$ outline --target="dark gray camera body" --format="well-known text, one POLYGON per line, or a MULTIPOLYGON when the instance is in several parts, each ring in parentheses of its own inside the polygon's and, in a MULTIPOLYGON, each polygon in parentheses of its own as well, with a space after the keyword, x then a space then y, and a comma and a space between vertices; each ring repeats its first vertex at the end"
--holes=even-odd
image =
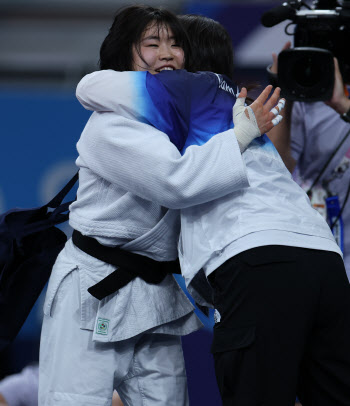
POLYGON ((335 0, 323 0, 315 1, 315 9, 299 10, 305 4, 300 0, 291 0, 265 13, 262 18, 262 23, 266 26, 272 26, 287 19, 291 20, 295 27, 294 33, 288 32, 289 24, 286 28, 287 33, 294 36, 294 48, 280 53, 278 60, 278 85, 282 88, 283 96, 290 100, 309 101, 330 100, 334 85, 334 64, 333 57, 337 57, 344 82, 350 84, 350 0, 344 0, 341 5, 335 0))
POLYGON ((334 84, 334 67, 333 54, 328 50, 319 48, 307 47, 299 47, 281 52, 278 58, 278 84, 282 90, 282 96, 291 101, 304 101, 309 102, 323 100, 329 100, 332 96, 334 84))

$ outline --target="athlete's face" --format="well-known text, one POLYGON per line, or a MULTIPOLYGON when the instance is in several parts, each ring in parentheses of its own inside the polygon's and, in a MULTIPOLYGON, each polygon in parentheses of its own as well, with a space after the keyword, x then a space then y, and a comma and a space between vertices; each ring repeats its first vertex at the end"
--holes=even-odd
POLYGON ((184 66, 184 51, 176 42, 172 32, 170 28, 164 27, 159 28, 152 23, 144 32, 140 41, 139 50, 134 44, 133 49, 133 71, 148 71, 153 74, 158 73, 163 70, 169 70, 182 69, 184 66))

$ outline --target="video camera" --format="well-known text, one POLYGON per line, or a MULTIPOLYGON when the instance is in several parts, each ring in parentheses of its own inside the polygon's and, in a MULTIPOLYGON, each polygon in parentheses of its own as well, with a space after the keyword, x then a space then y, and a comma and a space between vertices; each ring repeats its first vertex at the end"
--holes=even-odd
POLYGON ((284 97, 289 100, 306 101, 310 102, 331 99, 334 85, 334 65, 333 56, 337 57, 344 83, 350 83, 350 0, 316 0, 311 8, 301 0, 290 0, 264 13, 261 19, 262 24, 266 27, 271 27, 285 20, 293 21, 286 26, 285 32, 289 35, 294 35, 294 48, 280 52, 278 59, 278 84, 281 88, 284 97), (288 28, 295 23, 295 29, 293 33, 288 32, 288 28), (299 10, 304 6, 307 10, 299 10))

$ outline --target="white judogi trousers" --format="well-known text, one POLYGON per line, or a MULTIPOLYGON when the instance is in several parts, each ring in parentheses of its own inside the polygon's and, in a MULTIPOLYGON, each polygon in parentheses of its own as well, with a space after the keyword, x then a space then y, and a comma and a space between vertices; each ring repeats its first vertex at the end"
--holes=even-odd
POLYGON ((111 406, 113 388, 117 390, 125 406, 188 406, 187 382, 180 336, 155 333, 148 331, 126 340, 114 342, 96 342, 92 341, 93 331, 81 329, 79 325, 80 315, 79 276, 76 270, 66 276, 57 291, 55 301, 51 309, 51 315, 44 315, 40 353, 39 393, 39 406, 111 406))

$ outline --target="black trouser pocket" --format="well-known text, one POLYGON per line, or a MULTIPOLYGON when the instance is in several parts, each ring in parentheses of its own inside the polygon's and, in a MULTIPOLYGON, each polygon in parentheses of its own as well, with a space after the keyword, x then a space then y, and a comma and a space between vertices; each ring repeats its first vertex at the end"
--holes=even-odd
POLYGON ((214 336, 211 351, 214 357, 216 378, 224 406, 233 405, 259 405, 258 399, 261 393, 257 385, 262 381, 258 379, 257 362, 256 339, 256 330, 255 326, 230 327, 221 328, 219 323, 214 330, 214 336))
POLYGON ((220 328, 218 325, 214 330, 213 342, 211 348, 212 355, 213 354, 246 348, 252 345, 255 339, 255 326, 236 327, 230 328, 220 328))

